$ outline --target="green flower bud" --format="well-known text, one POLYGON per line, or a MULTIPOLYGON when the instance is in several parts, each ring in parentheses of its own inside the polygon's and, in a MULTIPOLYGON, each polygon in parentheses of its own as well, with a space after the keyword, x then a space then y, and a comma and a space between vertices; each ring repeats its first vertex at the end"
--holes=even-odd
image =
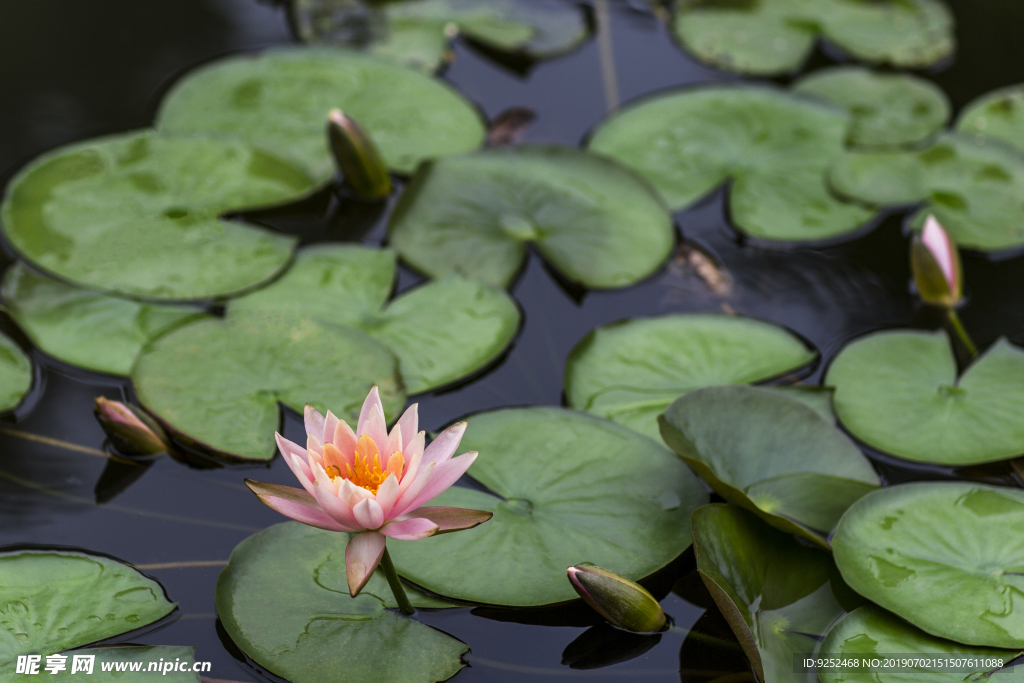
POLYGON ((150 416, 140 409, 98 396, 95 400, 94 414, 116 449, 126 455, 151 455, 169 451, 168 439, 165 432, 150 416))
POLYGON ((646 590, 634 582, 612 572, 589 564, 582 564, 567 568, 569 579, 577 593, 596 611, 614 626, 638 633, 657 632, 665 629, 666 619, 663 611, 657 600, 646 590))
POLYGON ((392 190, 391 180, 386 166, 377 148, 368 134, 364 132, 354 119, 347 116, 336 108, 328 114, 327 133, 330 147, 337 166, 342 173, 347 184, 360 196, 369 199, 380 199, 389 195, 392 190))

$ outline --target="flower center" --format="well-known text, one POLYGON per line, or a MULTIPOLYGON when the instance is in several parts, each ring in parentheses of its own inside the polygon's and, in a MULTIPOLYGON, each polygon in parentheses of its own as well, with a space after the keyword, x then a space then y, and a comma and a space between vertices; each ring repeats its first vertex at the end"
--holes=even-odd
POLYGON ((400 451, 395 451, 388 460, 386 466, 382 469, 379 452, 376 446, 368 436, 364 435, 358 443, 353 456, 354 465, 344 464, 345 471, 337 464, 332 464, 325 468, 327 474, 333 480, 339 476, 350 481, 354 485, 361 487, 376 495, 379 488, 387 478, 389 474, 394 474, 397 478, 401 478, 404 468, 404 457, 400 451))

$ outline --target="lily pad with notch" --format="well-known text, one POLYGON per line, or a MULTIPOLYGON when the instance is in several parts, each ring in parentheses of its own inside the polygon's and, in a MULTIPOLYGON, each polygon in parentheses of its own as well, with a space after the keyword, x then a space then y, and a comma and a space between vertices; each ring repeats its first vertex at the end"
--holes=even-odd
POLYGON ((43 155, 19 172, 10 183, 0 213, 4 235, 23 258, 44 273, 75 285, 133 297, 169 300, 204 299, 236 294, 270 280, 286 267, 292 255, 295 239, 254 225, 222 219, 228 213, 288 203, 308 195, 316 186, 300 167, 238 142, 194 137, 167 137, 148 130, 77 143, 43 155))
POLYGON ((852 342, 839 353, 828 370, 825 383, 835 388, 834 407, 841 424, 855 437, 875 449, 907 460, 951 466, 967 466, 1010 459, 1024 453, 1024 425, 1019 418, 1024 410, 1024 351, 1001 338, 958 376, 953 348, 945 333, 901 330, 873 333, 852 342))
POLYGON ((989 252, 1017 248, 1024 245, 1024 153, 996 140, 979 140, 976 136, 959 133, 946 133, 925 150, 850 153, 838 160, 829 175, 830 184, 841 195, 879 207, 901 206, 923 204, 910 220, 912 229, 921 230, 927 215, 934 215, 959 246, 989 252))
POLYGON ((669 256, 676 240, 671 218, 653 189, 641 178, 611 160, 574 149, 555 147, 521 147, 493 150, 436 160, 422 166, 398 203, 389 223, 390 244, 409 265, 433 278, 456 272, 470 279, 501 287, 509 286, 523 264, 529 243, 562 275, 574 283, 597 289, 621 287, 636 283, 655 272, 669 256))
POLYGON ((33 379, 32 363, 17 344, 8 337, 0 333, 0 413, 12 410, 18 406, 32 387, 33 379))
POLYGON ((406 0, 382 4, 360 0, 299 0, 291 5, 291 21, 301 39, 308 43, 320 43, 363 49, 375 55, 430 72, 436 71, 446 62, 450 39, 457 33, 488 49, 518 55, 530 60, 545 59, 570 52, 588 38, 590 31, 581 8, 563 0, 406 0))
POLYGON ((839 66, 815 71, 796 82, 793 87, 795 92, 823 99, 849 111, 851 120, 847 141, 850 146, 860 148, 913 146, 927 142, 943 129, 951 115, 951 104, 943 91, 930 81, 907 74, 891 74, 875 72, 862 67, 850 66, 839 66))
POLYGON ((774 527, 828 548, 827 536, 850 505, 881 485, 876 473, 859 449, 829 420, 802 401, 764 388, 739 385, 696 389, 674 401, 658 419, 664 441, 726 501, 753 512, 774 527))
POLYGON ((703 581, 731 627, 760 680, 766 683, 818 683, 814 673, 796 674, 793 667, 796 654, 814 652, 818 641, 834 620, 864 602, 842 580, 828 552, 801 544, 791 536, 768 526, 754 514, 736 506, 716 503, 696 509, 691 518, 697 568, 703 581))
POLYGON ((140 403, 161 422, 173 437, 189 447, 231 461, 268 461, 277 453, 273 433, 280 425, 280 403, 301 414, 307 402, 324 412, 329 409, 354 425, 366 394, 372 386, 378 385, 387 416, 395 419, 406 401, 396 359, 389 350, 363 333, 347 327, 325 324, 293 314, 255 311, 229 314, 225 319, 208 319, 174 330, 150 344, 139 357, 132 371, 133 386, 140 403))
MULTIPOLYGON (((324 531, 292 522, 276 525, 246 539, 233 550, 227 567, 221 572, 216 589, 216 607, 225 630, 238 647, 262 667, 295 683, 315 683, 336 680, 341 670, 349 683, 375 683, 379 681, 406 681, 410 683, 432 683, 450 678, 464 666, 460 658, 469 647, 452 637, 387 609, 396 607, 387 582, 378 569, 357 598, 350 597, 347 586, 344 555, 348 534, 324 531)), ((443 608, 455 606, 406 587, 411 603, 418 608, 443 608)))
POLYGON ((688 0, 676 4, 673 25, 675 34, 682 44, 700 60, 720 68, 752 75, 780 75, 797 70, 809 56, 818 39, 823 38, 855 59, 902 68, 926 67, 946 58, 953 52, 955 45, 953 14, 940 0, 733 0, 688 0))
POLYGON ((472 416, 460 449, 481 454, 467 473, 489 491, 452 487, 435 499, 433 503, 491 511, 494 518, 475 529, 414 542, 389 542, 389 550, 402 577, 441 596, 477 603, 524 607, 566 602, 578 597, 565 577, 565 568, 584 561, 610 568, 634 581, 646 577, 675 559, 691 544, 687 521, 692 510, 708 501, 704 488, 687 467, 663 447, 620 425, 584 413, 549 407, 502 409, 472 416))
POLYGON ((322 245, 301 250, 292 268, 274 284, 230 303, 228 311, 271 310, 308 316, 324 323, 346 325, 363 331, 389 348, 399 359, 406 391, 411 394, 422 393, 467 377, 484 368, 502 354, 513 340, 519 328, 520 314, 515 302, 504 290, 466 280, 454 274, 409 290, 387 304, 396 274, 395 254, 390 251, 350 245, 322 245))
POLYGON ((421 160, 470 151, 482 145, 486 131, 479 112, 454 89, 419 72, 345 49, 288 47, 267 50, 255 55, 238 55, 224 58, 193 71, 171 89, 162 104, 157 124, 161 131, 209 135, 245 141, 296 162, 320 184, 330 181, 335 172, 324 129, 329 110, 339 107, 372 137, 391 171, 410 174, 421 160))
POLYGON ((960 114, 956 126, 957 131, 967 134, 995 139, 1010 145, 1024 153, 1024 84, 1017 84, 986 93, 967 104, 960 114))
POLYGON ((833 195, 826 182, 826 172, 843 152, 850 118, 839 108, 769 87, 745 85, 713 85, 686 88, 649 98, 616 113, 600 124, 589 141, 589 150, 610 156, 641 174, 655 186, 673 211, 686 208, 729 180, 728 206, 734 226, 751 237, 774 242, 824 241, 851 233, 867 223, 873 214, 861 206, 845 202, 833 195))
POLYGON ((1024 490, 948 481, 905 484, 875 491, 854 504, 843 517, 832 540, 835 560, 846 582, 860 594, 934 636, 969 645, 1019 649, 1024 648, 1024 613, 1019 608, 1024 589, 1024 490))
POLYGON ((795 372, 815 361, 819 353, 783 327, 757 319, 714 314, 677 314, 657 317, 624 320, 596 328, 573 348, 566 363, 565 392, 569 406, 618 422, 661 442, 656 418, 680 395, 700 387, 761 382, 795 372))
POLYGON ((150 624, 170 614, 177 605, 167 600, 162 587, 130 566, 106 557, 66 550, 23 550, 0 553, 0 606, 0 664, 11 663, 3 668, 4 673, 15 670, 13 661, 17 655, 32 652, 45 655, 107 639, 150 624))
POLYGON ((127 376, 143 346, 166 331, 198 319, 205 314, 202 310, 190 306, 149 304, 72 286, 37 273, 20 262, 6 271, 0 291, 0 303, 37 347, 45 353, 61 361, 96 372, 127 376))
POLYGON ((1023 652, 970 646, 931 636, 877 606, 866 605, 849 613, 832 626, 821 645, 819 657, 861 661, 865 658, 885 657, 887 653, 900 653, 910 659, 918 659, 919 666, 888 671, 883 669, 841 670, 834 668, 820 668, 817 673, 823 683, 962 683, 966 681, 984 681, 988 683, 1010 683, 1019 679, 1019 674, 1012 669, 995 670, 999 667, 980 666, 971 672, 966 668, 952 670, 939 664, 940 660, 960 660, 967 667, 973 662, 993 661, 1010 662, 1023 652), (939 666, 931 666, 928 662, 933 662, 939 666))

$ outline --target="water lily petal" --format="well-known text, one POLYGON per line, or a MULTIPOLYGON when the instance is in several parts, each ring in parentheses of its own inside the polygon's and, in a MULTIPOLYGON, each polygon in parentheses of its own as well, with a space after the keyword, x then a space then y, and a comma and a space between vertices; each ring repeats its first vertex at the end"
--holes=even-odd
POLYGON ((314 487, 313 494, 318 504, 329 516, 340 524, 357 531, 365 528, 357 520, 350 506, 333 491, 335 485, 327 477, 326 481, 317 473, 317 481, 314 487))
POLYGON ((340 482, 338 493, 339 498, 347 503, 349 508, 354 508, 356 504, 365 499, 373 497, 373 494, 364 488, 356 486, 346 479, 340 482))
POLYGON ((411 503, 407 510, 414 510, 425 504, 454 484, 468 469, 476 459, 478 454, 474 452, 469 452, 441 464, 436 467, 430 480, 419 495, 411 503))
POLYGON ((402 517, 428 519, 439 527, 436 534, 440 534, 469 529, 489 520, 493 516, 491 512, 464 508, 440 506, 421 507, 402 517))
POLYGON ((373 497, 362 500, 352 507, 352 511, 356 521, 362 529, 373 530, 379 529, 383 524, 385 520, 384 514, 381 507, 373 497))
POLYGON ((328 443, 332 443, 334 438, 339 419, 330 411, 328 411, 325 418, 322 442, 325 446, 328 443))
POLYGON ((426 448, 422 459, 423 467, 426 463, 433 462, 442 463, 448 460, 455 452, 467 427, 467 422, 463 421, 451 426, 440 434, 426 448))
POLYGON ((958 277, 954 263, 954 252, 956 248, 953 244, 948 234, 933 216, 928 216, 922 234, 923 241, 938 263, 951 290, 956 290, 958 285, 958 277))
POLYGON ((378 489, 375 498, 383 513, 384 519, 388 518, 399 496, 399 484, 395 474, 389 474, 385 480, 378 489))
POLYGON ((315 463, 323 465, 322 449, 323 447, 321 442, 314 436, 307 436, 307 444, 306 448, 307 454, 307 458, 310 463, 315 463))
POLYGON ((380 561, 385 549, 386 539, 382 534, 375 532, 365 532, 357 534, 350 539, 345 552, 345 556, 347 580, 351 596, 356 597, 370 578, 380 561))
POLYGON ((404 493, 412 483, 416 475, 420 470, 425 441, 425 432, 420 431, 411 441, 403 452, 405 463, 404 471, 400 479, 400 484, 401 492, 404 493))
POLYGON ((399 498, 394 507, 391 514, 392 518, 396 518, 403 515, 408 511, 415 508, 411 505, 419 495, 425 488, 430 481, 433 475, 437 463, 430 463, 415 475, 406 478, 412 480, 410 485, 403 491, 400 490, 399 498))
POLYGON ((338 424, 335 431, 333 441, 334 445, 351 461, 353 456, 357 440, 356 435, 348 424, 343 420, 339 420, 338 424))
MULTIPOLYGON (((370 413, 366 421, 362 424, 359 434, 360 439, 365 435, 370 437, 374 442, 382 457, 386 459, 386 457, 391 454, 388 450, 388 434, 383 411, 373 408, 370 413)), ((372 459, 366 462, 371 463, 372 459)))
POLYGON ((353 460, 349 458, 332 443, 329 442, 324 445, 323 464, 325 470, 333 466, 337 469, 334 476, 347 473, 349 466, 353 464, 353 460))
POLYGON ((296 444, 282 437, 279 433, 275 432, 275 440, 284 460, 289 467, 306 490, 311 492, 313 480, 312 471, 308 462, 308 458, 307 451, 296 444))
POLYGON ((380 533, 386 536, 397 540, 410 541, 421 540, 435 534, 438 530, 438 525, 429 519, 423 518, 407 518, 409 519, 397 520, 390 522, 381 528, 380 533))
POLYGON ((357 424, 356 433, 358 435, 365 433, 365 424, 370 415, 373 411, 374 406, 379 409, 380 413, 384 414, 383 406, 379 394, 378 386, 374 386, 368 394, 362 406, 357 424))
POLYGON ((307 436, 312 436, 316 438, 318 442, 323 443, 323 438, 325 418, 314 408, 310 404, 306 404, 304 410, 304 423, 307 436))
POLYGON ((260 499, 264 504, 287 517, 307 525, 331 531, 349 532, 354 530, 339 523, 319 507, 313 496, 306 492, 296 488, 275 484, 264 483, 246 479, 245 483, 260 499))
POLYGON ((399 449, 405 453, 408 449, 408 444, 418 432, 418 402, 408 407, 396 424, 396 428, 400 428, 403 436, 404 442, 399 449))
POLYGON ((403 439, 400 425, 395 425, 395 426, 388 436, 385 449, 382 453, 382 460, 388 458, 394 453, 402 451, 403 439))

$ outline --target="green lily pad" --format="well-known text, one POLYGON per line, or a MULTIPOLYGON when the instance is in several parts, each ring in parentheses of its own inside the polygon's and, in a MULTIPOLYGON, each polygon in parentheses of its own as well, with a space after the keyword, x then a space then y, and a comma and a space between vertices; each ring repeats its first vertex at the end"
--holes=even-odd
POLYGON ((956 129, 961 132, 995 139, 1011 145, 1019 150, 1024 152, 1024 84, 1018 84, 990 92, 970 102, 961 113, 957 122, 956 129))
POLYGON ((140 669, 131 673, 131 683, 201 683, 199 673, 193 671, 195 647, 165 646, 119 646, 66 651, 60 653, 67 658, 63 663, 65 668, 55 673, 46 670, 47 661, 45 657, 39 662, 38 674, 16 674, 16 661, 8 663, 0 662, 4 667, 0 674, 0 683, 28 683, 39 680, 39 674, 44 675, 46 681, 62 681, 69 683, 82 680, 84 674, 90 677, 85 680, 124 681, 134 665, 140 669), (79 670, 72 674, 75 657, 93 657, 92 670, 79 670), (183 669, 162 671, 164 661, 183 669), (147 668, 152 664, 162 667, 152 671, 147 668))
POLYGON ((1024 611, 1016 610, 1024 592, 1024 491, 969 482, 930 482, 901 485, 872 492, 853 505, 843 517, 832 540, 835 560, 846 582, 857 592, 932 635, 971 645, 1024 649, 1024 611))
MULTIPOLYGON (((245 540, 233 550, 227 567, 221 572, 216 589, 216 606, 222 624, 233 641, 260 666, 295 683, 315 683, 338 680, 341 671, 347 683, 375 683, 379 681, 401 681, 409 683, 432 683, 450 678, 464 666, 460 658, 469 649, 463 642, 386 609, 396 607, 386 580, 378 570, 357 598, 351 598, 347 588, 344 554, 349 535, 324 531, 291 522, 273 526, 245 540)), ((412 605, 421 608, 439 608, 451 605, 407 589, 412 605)))
POLYGON ((723 69, 756 75, 779 75, 796 70, 806 60, 819 36, 825 39, 856 59, 904 68, 918 68, 933 64, 949 56, 955 47, 952 13, 938 0, 734 0, 688 0, 677 4, 674 19, 675 34, 685 47, 699 59, 723 69))
POLYGON ((786 242, 829 239, 856 230, 873 216, 865 208, 841 201, 830 193, 824 174, 842 153, 849 123, 848 115, 837 108, 768 87, 743 85, 714 85, 689 88, 650 98, 615 114, 601 124, 589 142, 590 150, 613 157, 647 178, 658 189, 672 210, 684 209, 727 181, 732 180, 728 202, 733 223, 741 231, 760 239, 786 242))
POLYGON ((309 43, 324 43, 365 49, 373 54, 430 72, 437 70, 446 60, 449 40, 456 32, 491 49, 525 56, 531 59, 544 59, 569 52, 583 42, 590 33, 580 8, 559 0, 409 0, 379 4, 358 0, 298 0, 291 7, 292 24, 297 27, 300 38, 309 43))
POLYGON ((395 419, 406 401, 395 358, 388 350, 358 330, 319 323, 311 319, 271 312, 240 312, 223 319, 209 319, 182 327, 154 341, 140 356, 132 372, 133 385, 140 403, 158 418, 171 433, 187 445, 228 460, 267 461, 275 456, 274 431, 280 427, 280 402, 301 414, 307 402, 323 412, 329 409, 354 425, 366 393, 378 384, 388 419, 395 419))
POLYGON ((661 442, 657 418, 679 395, 700 387, 761 382, 792 372, 816 360, 819 355, 783 327, 755 319, 713 314, 680 314, 620 321, 594 329, 569 353, 565 373, 565 393, 569 406, 618 422, 661 442))
POLYGON ((0 333, 0 412, 11 410, 17 407, 31 388, 33 381, 33 374, 31 361, 11 339, 0 333))
POLYGON ((506 409, 473 415, 459 450, 480 452, 468 474, 492 493, 455 487, 445 492, 432 503, 494 512, 493 519, 477 528, 415 542, 388 542, 400 575, 438 595, 471 602, 513 606, 534 606, 568 601, 577 597, 565 575, 565 567, 585 562, 607 567, 635 581, 667 565, 691 544, 687 521, 692 510, 708 501, 706 491, 694 475, 666 449, 624 427, 596 417, 559 408, 535 407, 506 409))
POLYGON ((403 380, 408 393, 417 394, 454 382, 484 368, 506 349, 518 331, 520 315, 514 300, 501 289, 469 281, 454 275, 411 289, 386 305, 396 274, 394 252, 349 245, 324 245, 301 250, 292 268, 278 281, 266 288, 231 302, 231 313, 246 310, 273 310, 304 315, 325 323, 342 324, 362 330, 389 348, 399 358, 403 380))
POLYGON ((18 262, 6 272, 0 292, 0 299, 10 315, 38 348, 48 355, 64 362, 98 372, 124 376, 129 375, 135 360, 144 345, 164 332, 200 318, 204 313, 194 307, 146 304, 68 285, 39 274, 18 262))
POLYGON ((828 549, 826 538, 850 505, 880 485, 875 470, 855 445, 827 419, 800 400, 767 389, 741 386, 707 387, 689 392, 672 403, 659 419, 663 439, 704 481, 729 502, 751 511, 776 528, 799 535, 828 549))
POLYGON ((698 572, 728 622, 763 683, 816 682, 814 674, 796 674, 793 670, 795 654, 814 652, 819 637, 825 633, 831 623, 857 602, 857 598, 844 583, 827 552, 802 545, 792 537, 766 525, 752 513, 731 505, 717 503, 698 508, 691 517, 693 540, 698 572))
POLYGON ((424 159, 471 151, 482 144, 486 132, 478 111, 450 87, 423 74, 347 50, 323 48, 277 48, 257 54, 227 57, 196 70, 174 86, 163 102, 158 118, 159 129, 176 133, 200 133, 244 140, 300 164, 318 182, 327 182, 334 174, 334 163, 329 152, 325 130, 327 113, 337 107, 358 121, 361 127, 373 138, 390 169, 409 174, 424 159))
POLYGON ((928 659, 999 660, 1008 663, 1021 653, 1010 650, 972 647, 928 635, 876 606, 866 605, 846 615, 829 630, 821 646, 819 656, 824 658, 867 659, 883 658, 892 652, 920 659, 924 665, 897 671, 888 671, 881 668, 859 671, 828 669, 819 669, 818 674, 823 683, 963 683, 967 681, 984 681, 988 683, 1008 683, 1019 680, 1019 674, 1010 669, 992 673, 994 667, 979 667, 971 672, 927 665, 928 659))
POLYGON ((253 287, 277 275, 290 260, 295 239, 252 225, 220 219, 225 213, 286 203, 307 195, 315 185, 300 168, 238 142, 199 138, 174 138, 143 131, 77 143, 43 155, 24 168, 12 181, 0 211, 4 234, 18 253, 42 271, 79 286, 156 299, 198 299, 230 295, 253 287))
POLYGON ((0 663, 29 652, 48 654, 84 645, 125 633, 159 620, 175 609, 175 604, 167 600, 161 586, 129 566, 108 558, 79 552, 25 550, 0 554, 0 627, 0 663))
POLYGON ((822 99, 844 108, 851 114, 851 122, 847 140, 848 144, 855 147, 893 147, 914 145, 929 140, 943 129, 951 115, 951 104, 943 91, 931 82, 906 74, 885 74, 854 66, 840 66, 816 71, 801 79, 794 86, 794 91, 822 99))
POLYGON ((519 271, 531 241, 543 257, 570 281, 597 289, 621 287, 640 281, 657 270, 668 257, 676 240, 670 216, 652 189, 640 178, 609 160, 574 149, 551 147, 524 147, 492 150, 439 160, 421 167, 395 209, 389 225, 390 245, 413 267, 434 278, 455 272, 475 281, 507 287, 519 271))
POLYGON ((920 151, 898 152, 851 153, 838 160, 829 176, 832 186, 842 195, 877 206, 896 206, 923 202, 923 206, 911 220, 913 227, 920 230, 927 215, 935 215, 958 245, 983 251, 997 251, 1021 246, 1024 242, 1024 154, 999 142, 979 140, 975 136, 953 133, 942 135, 933 146, 920 151))
POLYGON ((1024 425, 1019 418, 1024 410, 1024 351, 1002 339, 974 361, 959 378, 953 348, 944 332, 888 331, 867 335, 844 348, 830 366, 825 383, 835 388, 834 407, 839 420, 852 435, 873 448, 909 460, 947 465, 970 465, 1009 459, 1024 453, 1024 425))

